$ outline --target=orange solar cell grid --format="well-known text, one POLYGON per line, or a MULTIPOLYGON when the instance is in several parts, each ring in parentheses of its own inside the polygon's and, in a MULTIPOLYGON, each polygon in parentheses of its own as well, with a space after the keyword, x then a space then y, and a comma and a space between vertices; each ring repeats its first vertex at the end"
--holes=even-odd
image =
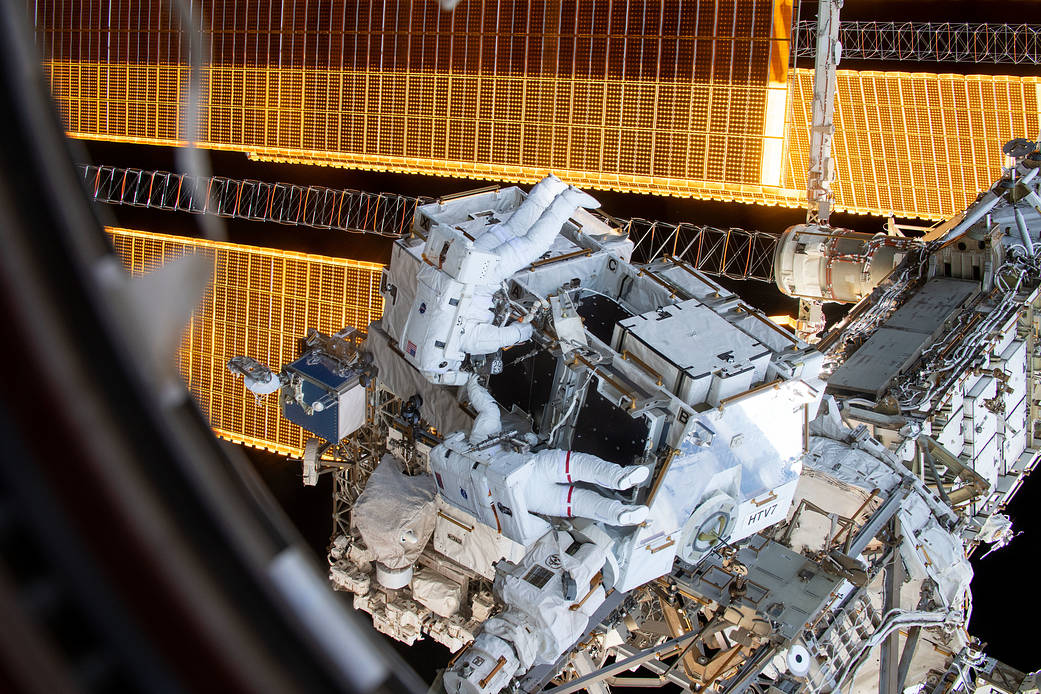
MULTIPOLYGON (((242 66, 305 67, 463 74, 503 74, 674 81, 724 81, 730 83, 763 84, 774 32, 787 43, 787 26, 775 27, 775 4, 790 8, 790 2, 769 0, 468 0, 448 14, 430 0, 196 0, 191 4, 205 39, 207 62, 242 66)), ((164 0, 25 0, 35 26, 37 44, 47 59, 158 64, 187 63, 188 45, 177 16, 164 0)))
MULTIPOLYGON (((211 66, 200 145, 210 148, 368 169, 532 182, 552 170, 577 184, 624 191, 734 198, 734 190, 754 196, 759 188, 764 90, 750 87, 601 80, 483 76, 443 76, 401 73, 334 73, 320 69, 230 68, 211 66)), ((70 135, 81 138, 173 145, 182 143, 178 112, 181 84, 188 70, 182 67, 47 62, 45 66, 70 135), (99 84, 106 85, 106 98, 98 98, 99 84)))
POLYGON ((348 325, 364 330, 383 313, 379 286, 382 266, 378 264, 115 228, 109 230, 117 254, 132 274, 142 274, 185 254, 200 255, 213 262, 213 279, 185 332, 179 352, 179 362, 182 376, 217 435, 228 440, 292 456, 300 456, 307 434, 281 417, 277 400, 273 395, 259 402, 225 366, 231 357, 242 353, 277 369, 299 355, 297 343, 311 326, 330 334, 348 325))
MULTIPOLYGON (((585 186, 708 197, 761 194, 762 143, 767 80, 777 31, 774 5, 788 0, 468 0, 451 13, 441 12, 432 0, 312 0, 307 2, 203 0, 202 25, 210 46, 202 117, 204 146, 247 152, 266 158, 287 158, 361 168, 534 182, 551 169, 585 186)), ((171 30, 160 0, 85 0, 74 10, 59 0, 33 1, 38 42, 70 133, 77 137, 173 144, 185 137, 178 129, 179 85, 184 85, 187 49, 171 30)))
MULTIPOLYGON (((838 210, 939 220, 952 215, 974 201, 979 191, 988 189, 1001 174, 1003 143, 1017 137, 1035 137, 1041 127, 1041 78, 1029 77, 839 71, 835 121, 834 153, 837 164, 837 179, 834 185, 838 210)), ((788 186, 798 188, 808 168, 808 135, 811 116, 812 70, 793 70, 790 90, 794 113, 790 129, 788 186)))

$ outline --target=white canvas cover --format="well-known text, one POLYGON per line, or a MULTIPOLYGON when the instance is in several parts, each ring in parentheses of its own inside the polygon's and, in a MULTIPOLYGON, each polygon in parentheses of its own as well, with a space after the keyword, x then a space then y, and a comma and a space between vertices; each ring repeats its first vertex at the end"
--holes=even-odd
POLYGON ((406 401, 414 394, 422 396, 423 402, 419 409, 422 419, 442 431, 469 431, 473 420, 460 406, 453 392, 449 389, 438 387, 431 383, 396 351, 388 346, 389 340, 387 334, 379 328, 378 324, 372 324, 369 329, 365 350, 374 356, 374 361, 379 370, 379 380, 396 395, 406 401))
POLYGON ((428 569, 424 569, 414 573, 411 586, 413 598, 436 614, 446 618, 458 613, 463 597, 462 585, 440 574, 428 569))
POLYGON ((402 473, 398 459, 387 453, 368 479, 364 490, 355 504, 353 516, 354 523, 375 560, 391 569, 404 569, 414 563, 432 534, 436 518, 435 485, 430 475, 407 476, 402 473))

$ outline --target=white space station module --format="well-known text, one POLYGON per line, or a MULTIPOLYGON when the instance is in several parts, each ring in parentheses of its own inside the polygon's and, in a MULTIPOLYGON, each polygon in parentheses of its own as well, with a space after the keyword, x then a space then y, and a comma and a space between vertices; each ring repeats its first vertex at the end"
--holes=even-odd
POLYGON ((329 557, 331 580, 385 633, 408 644, 429 636, 456 653, 441 683, 451 693, 608 691, 610 687, 676 684, 696 692, 973 691, 997 666, 967 634, 972 571, 967 556, 980 544, 1002 545, 1013 533, 1002 508, 1036 461, 1040 199, 1035 143, 1017 141, 1005 176, 970 209, 918 239, 798 225, 781 237, 775 262, 780 290, 797 297, 859 302, 817 346, 807 345, 679 258, 632 263, 633 245, 590 196, 548 176, 527 194, 514 187, 446 197, 418 209, 412 236, 396 241, 383 284, 385 314, 364 336, 310 334, 301 358, 276 375, 248 357, 231 363, 256 393, 278 391, 284 414, 319 436, 304 455, 305 480, 328 468, 336 475, 337 521, 329 557))

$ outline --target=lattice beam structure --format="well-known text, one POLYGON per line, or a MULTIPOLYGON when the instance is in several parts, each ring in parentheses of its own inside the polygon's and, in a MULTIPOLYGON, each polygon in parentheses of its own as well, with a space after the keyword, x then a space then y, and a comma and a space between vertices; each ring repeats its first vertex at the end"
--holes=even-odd
MULTIPOLYGON (((1012 64, 1041 64, 1041 24, 1025 24, 903 22, 850 21, 841 23, 839 33, 843 58, 886 61, 895 61, 1012 64)), ((794 44, 793 55, 797 58, 814 58, 817 24, 812 19, 797 22, 793 32, 794 44)))
POLYGON ((212 261, 213 277, 186 330, 178 353, 180 372, 217 435, 230 441, 300 458, 307 435, 280 415, 277 398, 271 397, 258 401, 225 366, 231 357, 242 353, 277 368, 298 356, 298 342, 311 326, 329 334, 349 325, 364 330, 383 313, 379 288, 382 266, 378 264, 111 227, 108 231, 117 255, 132 274, 138 275, 157 269, 165 262, 192 253, 212 261))
POLYGON ((667 256, 673 257, 706 274, 736 280, 753 280, 772 282, 773 257, 779 235, 736 228, 722 228, 684 223, 674 224, 637 218, 623 221, 623 227, 635 243, 634 258, 635 262, 645 262, 667 256))
POLYGON ((219 176, 200 178, 189 174, 95 165, 78 165, 89 194, 98 202, 196 214, 211 214, 222 217, 361 233, 368 233, 397 238, 409 234, 417 205, 426 203, 432 199, 388 193, 372 193, 363 191, 235 179, 219 176))
MULTIPOLYGON (((416 206, 431 202, 433 198, 343 190, 217 177, 199 180, 187 174, 108 166, 80 165, 79 170, 91 195, 97 202, 171 211, 178 211, 325 229, 372 233, 395 238, 409 235, 416 206)), ((762 232, 684 223, 610 218, 628 233, 636 245, 635 256, 638 262, 647 262, 667 254, 679 258, 706 274, 740 280, 771 281, 772 257, 777 235, 762 232)))

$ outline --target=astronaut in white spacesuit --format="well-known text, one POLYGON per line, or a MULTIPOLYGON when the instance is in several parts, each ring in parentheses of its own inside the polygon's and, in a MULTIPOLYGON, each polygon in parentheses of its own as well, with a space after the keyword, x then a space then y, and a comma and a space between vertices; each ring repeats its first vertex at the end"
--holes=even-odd
POLYGON ((472 238, 460 229, 439 225, 430 229, 423 251, 423 264, 417 276, 416 294, 398 344, 403 354, 431 383, 466 386, 466 393, 477 415, 469 435, 453 432, 429 453, 430 465, 440 496, 527 549, 518 565, 500 564, 495 589, 509 608, 486 621, 471 648, 445 676, 446 689, 456 694, 481 694, 500 690, 513 675, 538 663, 551 663, 585 631, 591 615, 604 603, 609 580, 610 541, 602 529, 596 542, 553 527, 547 518, 583 518, 614 526, 638 526, 647 519, 649 508, 610 496, 610 490, 627 491, 645 482, 651 471, 644 465, 621 466, 586 453, 556 449, 530 452, 505 443, 499 405, 463 363, 467 355, 486 355, 531 338, 532 324, 523 320, 496 326, 493 305, 505 280, 549 251, 566 220, 579 208, 597 208, 595 199, 551 175, 539 182, 511 215, 472 238), (531 572, 546 576, 533 585, 531 572))
POLYGON ((479 516, 488 505, 502 509, 505 501, 512 508, 509 517, 495 516, 501 532, 526 545, 525 556, 515 565, 505 561, 498 566, 495 589, 508 608, 487 620, 466 653, 445 673, 445 689, 452 694, 487 694, 501 690, 515 674, 538 664, 551 664, 586 631, 590 618, 605 601, 611 578, 609 541, 592 542, 573 533, 553 528, 530 513, 554 517, 581 517, 617 526, 635 526, 647 519, 648 507, 611 499, 590 488, 628 490, 648 479, 649 469, 640 465, 622 467, 589 454, 555 449, 533 453, 517 453, 496 442, 503 432, 499 405, 472 374, 466 388, 470 403, 477 413, 469 438, 458 431, 430 452, 430 462, 444 497, 479 516), (470 493, 456 499, 452 493, 466 478, 471 482, 470 493), (536 518, 541 525, 524 522, 536 518))
POLYGON ((505 503, 511 517, 494 521, 507 534, 515 534, 514 540, 525 544, 549 527, 540 521, 533 523, 527 516, 531 513, 554 517, 591 519, 617 526, 639 525, 647 518, 647 506, 631 504, 605 496, 589 487, 594 485, 606 489, 626 491, 647 480, 649 469, 638 465, 624 467, 586 453, 556 449, 549 449, 534 453, 518 453, 492 442, 502 431, 499 405, 472 374, 467 382, 467 392, 471 405, 478 414, 468 438, 461 431, 450 435, 430 453, 431 468, 439 477, 443 496, 449 501, 481 517, 487 504, 480 500, 491 497, 501 509, 505 503))
POLYGON ((431 228, 423 253, 424 264, 418 274, 416 294, 399 342, 402 353, 430 382, 448 385, 464 385, 469 375, 461 369, 466 355, 485 355, 529 339, 533 331, 530 323, 518 321, 508 325, 494 325, 494 296, 505 280, 540 257, 549 250, 565 222, 578 208, 595 208, 600 206, 594 198, 550 175, 534 186, 523 203, 505 220, 491 226, 475 239, 456 229, 441 224, 431 228))

